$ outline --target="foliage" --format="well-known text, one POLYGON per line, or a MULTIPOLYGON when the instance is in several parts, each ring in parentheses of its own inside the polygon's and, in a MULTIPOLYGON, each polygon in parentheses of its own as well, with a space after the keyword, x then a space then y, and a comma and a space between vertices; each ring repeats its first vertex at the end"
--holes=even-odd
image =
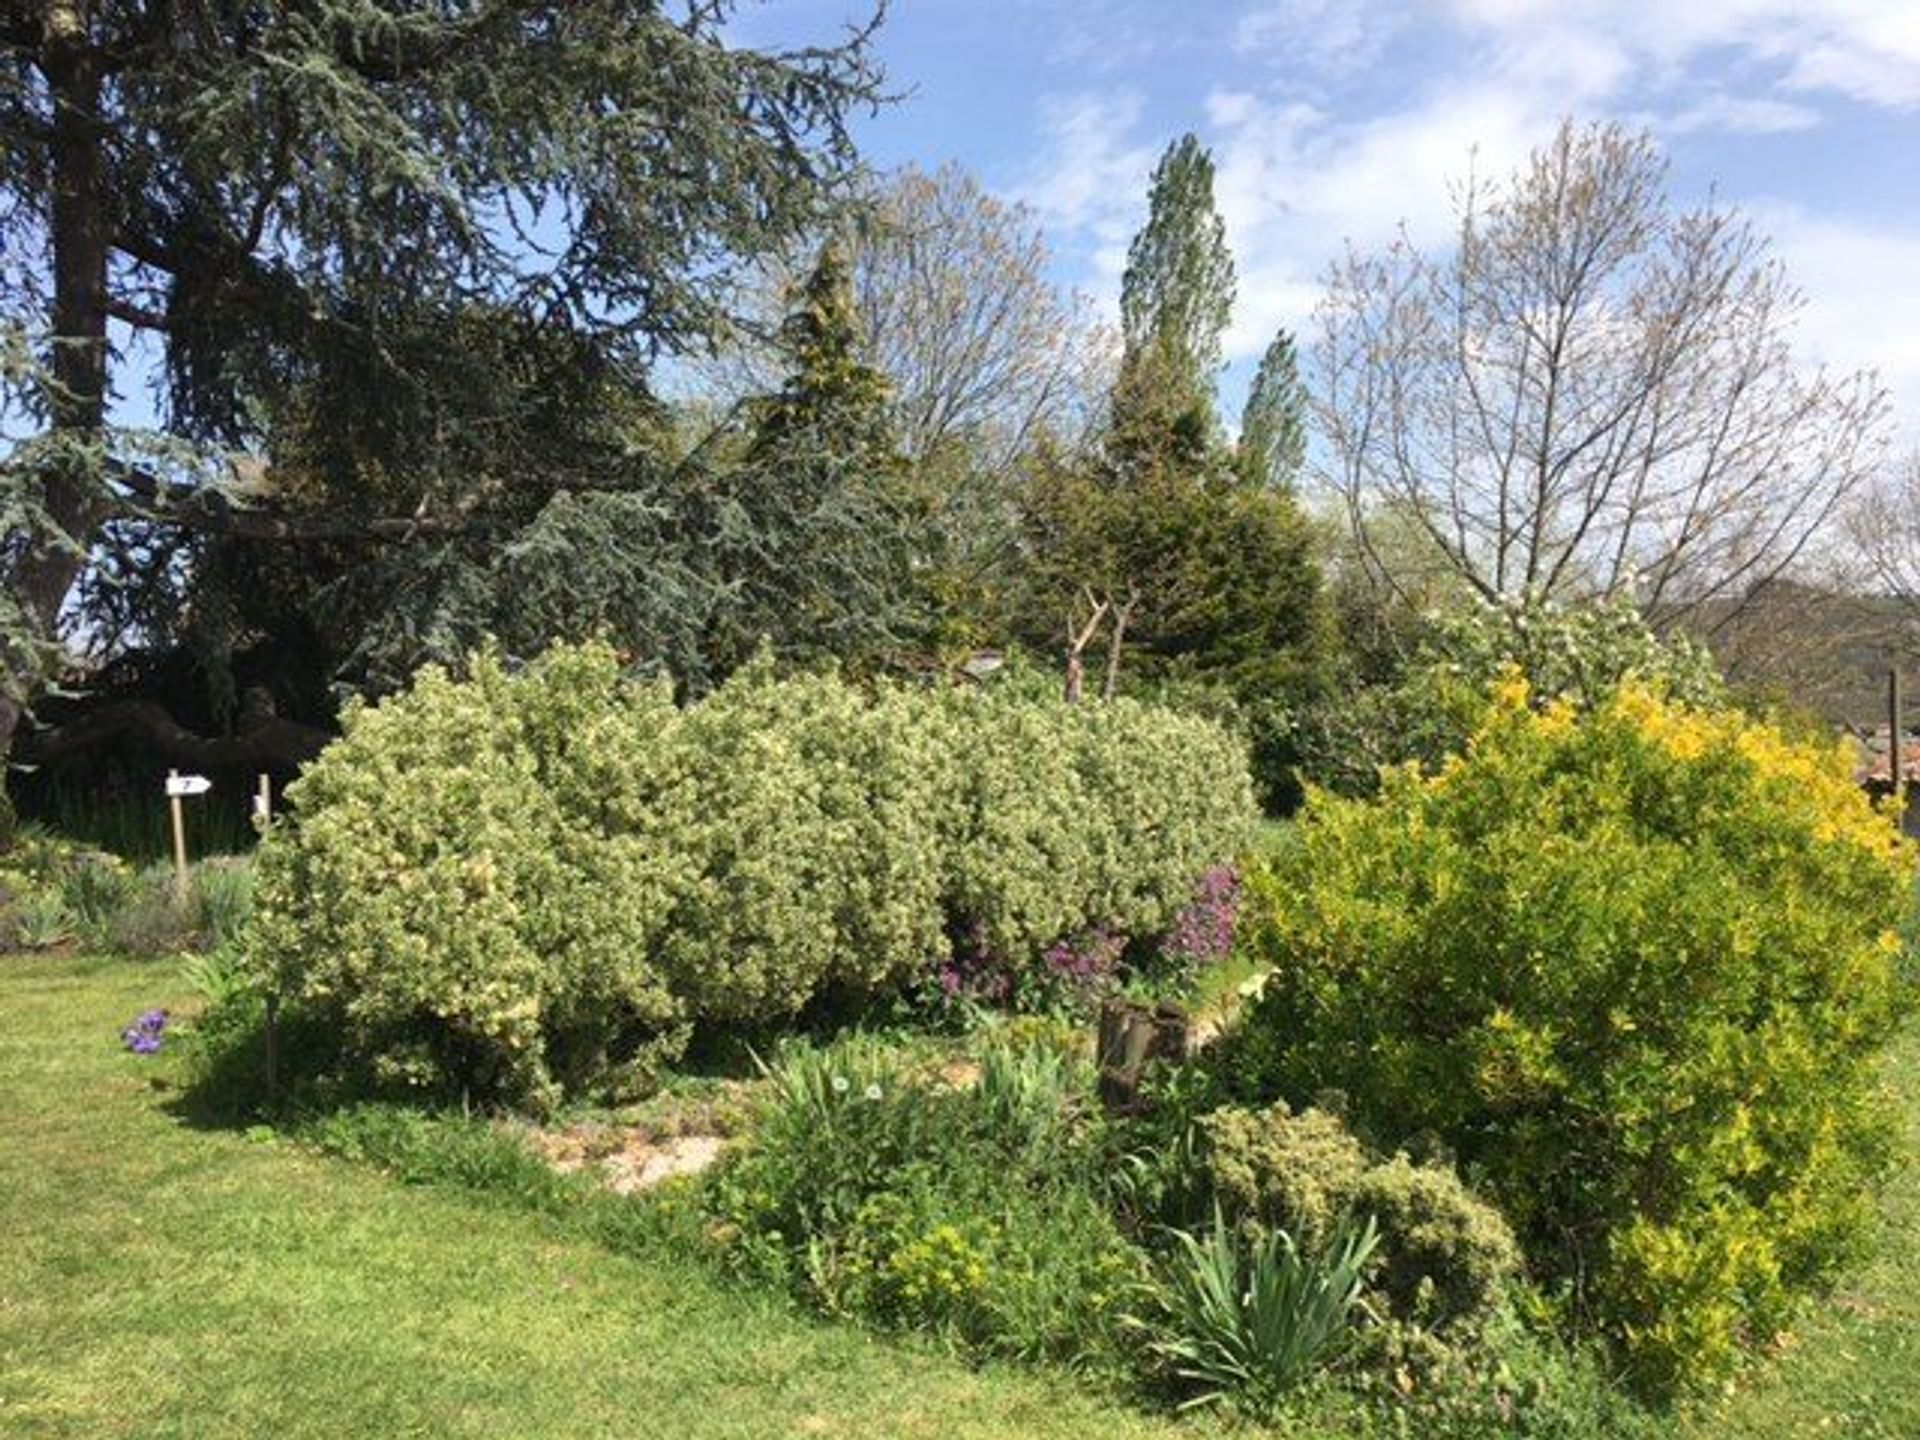
POLYGON ((754 401, 745 451, 737 466, 723 468, 713 481, 714 539, 736 593, 720 613, 721 631, 708 640, 709 661, 723 674, 747 660, 764 637, 785 655, 874 658, 879 651, 899 644, 926 625, 915 577, 915 537, 920 521, 893 422, 889 381, 861 358, 860 327, 845 248, 830 241, 795 297, 782 331, 794 368, 777 394, 754 401))
POLYGON ((1122 281, 1121 310, 1125 352, 1115 392, 1113 426, 1115 441, 1124 453, 1140 458, 1200 453, 1217 439, 1211 392, 1234 296, 1234 267, 1213 195, 1214 165, 1210 154, 1191 133, 1170 144, 1156 166, 1150 186, 1148 220, 1131 242, 1122 281))
POLYGON ((408 691, 378 706, 350 708, 341 735, 287 792, 299 819, 268 834, 257 858, 255 915, 245 944, 259 985, 333 1017, 348 1055, 373 1062, 381 1079, 416 1085, 455 1085, 531 1105, 550 1103, 560 1087, 674 1054, 685 1033, 682 1008, 653 959, 683 863, 672 850, 632 826, 655 810, 673 815, 678 715, 662 686, 625 686, 609 650, 555 649, 515 676, 496 657, 478 656, 464 682, 430 666, 408 691))
POLYGON ((679 711, 662 683, 634 684, 606 646, 557 647, 515 674, 496 656, 477 657, 465 681, 430 668, 400 697, 348 711, 344 733, 288 793, 296 814, 262 843, 249 951, 260 985, 336 1020, 348 1053, 386 1079, 539 1106, 567 1091, 636 1083, 677 1050, 692 1022, 757 1025, 786 1020, 817 1000, 863 1001, 909 988, 963 948, 1013 970, 1039 972, 1047 945, 1095 926, 1146 938, 1171 927, 1192 899, 1195 879, 1243 845, 1253 813, 1240 749, 1207 723, 1129 702, 1079 709, 1018 694, 881 688, 870 695, 826 675, 777 679, 769 665, 751 665, 703 701, 679 711))
POLYGON ((1255 945, 1274 969, 1237 1042, 1236 1077, 1247 1090, 1300 1102, 1331 1086, 1349 1095, 1355 1124, 1376 1135, 1436 1135, 1507 1213, 1537 1277, 1567 1286, 1572 1319, 1615 1340, 1642 1386, 1662 1390, 1726 1372, 1744 1338, 1775 1334, 1796 1297, 1853 1252, 1868 1214, 1867 1183, 1884 1161, 1886 1134, 1872 1067, 1909 1000, 1895 973, 1896 931, 1912 878, 1909 847, 1853 786, 1849 757, 1792 743, 1742 715, 1679 706, 1630 681, 1582 715, 1569 700, 1538 709, 1524 680, 1507 678, 1467 750, 1433 775, 1394 769, 1372 803, 1317 796, 1272 880, 1260 883, 1255 945))
POLYGON ((1432 770, 1462 749, 1480 721, 1493 686, 1511 669, 1524 677, 1536 708, 1563 700, 1584 711, 1604 701, 1629 679, 1659 689, 1677 701, 1704 709, 1732 703, 1708 649, 1683 633, 1659 635, 1628 598, 1576 605, 1535 597, 1498 601, 1464 600, 1424 618, 1405 665, 1329 692, 1302 720, 1298 743, 1311 778, 1344 793, 1369 793, 1379 782, 1381 768, 1415 759, 1432 770))
POLYGON ((1204 1142, 1199 1169, 1217 1207, 1254 1231, 1282 1229, 1311 1251, 1322 1247, 1343 1222, 1365 1218, 1379 1228, 1379 1262, 1369 1279, 1393 1317, 1411 1321, 1438 1335, 1483 1322, 1496 1308, 1518 1270, 1519 1255, 1511 1232, 1498 1211, 1472 1195, 1447 1165, 1415 1163, 1403 1153, 1376 1162, 1335 1113, 1315 1107, 1294 1113, 1282 1101, 1258 1112, 1228 1106, 1200 1119, 1204 1142))
POLYGON ((1099 927, 1131 937, 1155 937, 1176 924, 1192 898, 1196 878, 1247 843, 1253 812, 1242 752, 1230 736, 1204 721, 1128 700, 1072 707, 986 692, 955 692, 941 703, 960 724, 952 748, 957 827, 948 856, 946 905, 957 941, 954 959, 965 970, 1031 976, 1029 962, 1054 941, 1099 927))
POLYGON ((1148 1349, 1194 1392, 1182 1408, 1226 1401, 1256 1417, 1270 1416, 1347 1332, 1378 1237, 1371 1225, 1341 1221, 1321 1252, 1305 1252, 1284 1230, 1270 1230, 1251 1240, 1216 1213, 1211 1228, 1200 1236, 1176 1231, 1174 1254, 1159 1268, 1154 1318, 1133 1322, 1148 1335, 1148 1349))
POLYGON ((712 1233, 730 1262, 784 1283, 827 1310, 944 1336, 977 1351, 1110 1366, 1120 1307, 1138 1264, 1088 1183, 1098 1154, 1099 1118, 1087 1105, 1092 1075, 1045 1046, 989 1050, 977 1084, 951 1083, 909 1053, 857 1035, 826 1049, 790 1045, 772 1068, 767 1096, 748 1137, 708 1182, 707 1203, 719 1227, 712 1233))
POLYGON ((310 6, 180 12, 106 3, 0 32, 0 380, 0 410, 47 422, 0 472, 8 535, 34 535, 39 553, 0 552, 0 693, 15 698, 26 670, 56 663, 67 598, 90 563, 130 559, 115 584, 79 586, 88 609, 143 594, 145 618, 167 635, 193 624, 199 607, 156 603, 197 557, 187 535, 339 541, 275 553, 235 613, 279 618, 272 592, 349 575, 379 595, 364 610, 432 610, 430 599, 370 539, 375 516, 437 517, 393 536, 415 561, 484 572, 488 541, 524 521, 528 496, 606 483, 607 447, 582 438, 580 397, 611 377, 618 412, 644 396, 643 368, 659 354, 696 350, 727 329, 739 262, 785 246, 817 225, 859 168, 848 119, 882 97, 868 21, 836 45, 752 46, 734 32, 732 4, 611 3, 497 8, 327 0, 310 6), (105 344, 108 312, 161 345, 168 441, 279 450, 268 511, 290 529, 253 525, 197 478, 181 485, 104 419, 118 347, 105 344), (570 350, 551 387, 500 381, 504 371, 570 350), (36 345, 51 352, 50 377, 29 366, 36 345), (54 199, 71 166, 89 182, 54 199), (141 463, 154 489, 109 460, 141 463))
MULTIPOLYGON (((1292 802, 1290 715, 1316 687, 1327 636, 1313 531, 1288 487, 1246 483, 1247 467, 1225 447, 1215 409, 1214 377, 1233 298, 1233 267, 1213 198, 1213 161, 1190 134, 1170 146, 1154 173, 1148 220, 1133 242, 1121 297, 1125 348, 1112 396, 1110 421, 1096 453, 1084 456, 1037 455, 1025 506, 1030 556, 1029 638, 1052 649, 1064 625, 1068 637, 1105 635, 1103 692, 1127 688, 1169 699, 1235 726, 1251 743, 1265 803, 1274 807, 1292 802)), ((1289 401, 1273 393, 1281 378, 1270 374, 1262 411, 1283 429, 1289 401)))
POLYGON ((1281 329, 1265 351, 1257 369, 1243 411, 1236 460, 1243 478, 1252 485, 1288 489, 1295 486, 1305 461, 1307 395, 1299 375, 1294 340, 1290 333, 1281 329))

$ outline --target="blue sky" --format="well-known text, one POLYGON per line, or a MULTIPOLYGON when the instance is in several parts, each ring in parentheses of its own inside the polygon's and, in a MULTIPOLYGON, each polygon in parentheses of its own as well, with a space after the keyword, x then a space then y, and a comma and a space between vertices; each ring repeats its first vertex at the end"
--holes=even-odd
MULTIPOLYGON (((1306 330, 1325 264, 1347 243, 1378 245, 1403 221, 1418 240, 1446 234, 1450 184, 1473 162, 1484 173, 1506 170, 1568 114, 1644 124, 1668 147, 1675 196, 1698 200, 1712 189, 1753 214, 1808 297, 1799 335, 1808 359, 1840 369, 1876 368, 1892 389, 1904 439, 1920 438, 1920 0, 895 0, 879 49, 902 101, 860 127, 876 164, 964 162, 997 191, 1029 202, 1050 234, 1062 279, 1112 306, 1127 239, 1142 217, 1146 176, 1164 143, 1190 128, 1216 151, 1221 201, 1240 270, 1240 303, 1229 341, 1229 398, 1277 325, 1306 330)), ((856 0, 775 0, 742 18, 753 37, 823 39, 864 12, 856 0)))

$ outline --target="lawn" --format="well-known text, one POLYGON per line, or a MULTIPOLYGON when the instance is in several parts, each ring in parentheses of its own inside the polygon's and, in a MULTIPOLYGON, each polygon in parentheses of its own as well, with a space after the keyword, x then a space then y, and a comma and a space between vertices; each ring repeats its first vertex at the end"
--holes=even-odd
MULTIPOLYGON (((404 1187, 375 1172, 280 1141, 194 1127, 176 1112, 165 1066, 121 1054, 115 1031, 136 1012, 181 991, 173 970, 159 963, 12 957, 0 961, 0 1266, 0 1434, 37 1436, 406 1435, 748 1437, 776 1436, 1116 1437, 1210 1433, 1210 1425, 1161 1421, 1099 1402, 1060 1377, 965 1365, 739 1295, 679 1259, 615 1256, 537 1216, 457 1193, 404 1187)), ((1802 1328, 1774 1370, 1686 1426, 1696 1436, 1910 1436, 1920 1427, 1920 1178, 1908 1170, 1888 1194, 1888 1231, 1879 1257, 1802 1328)), ((1896 1057, 1912 1135, 1920 1141, 1920 1037, 1909 1036, 1896 1057)))
POLYGON ((1102 1404, 1055 1378, 997 1368, 982 1371, 732 1293, 681 1261, 615 1257, 539 1218, 462 1195, 403 1187, 370 1170, 236 1133, 193 1129, 174 1113, 160 1066, 120 1053, 115 1032, 137 1011, 181 992, 174 970, 160 963, 0 958, 0 1328, 0 1434, 31 1436, 554 1436, 765 1437, 770 1436, 1113 1437, 1191 1434, 1194 1430, 1102 1404))

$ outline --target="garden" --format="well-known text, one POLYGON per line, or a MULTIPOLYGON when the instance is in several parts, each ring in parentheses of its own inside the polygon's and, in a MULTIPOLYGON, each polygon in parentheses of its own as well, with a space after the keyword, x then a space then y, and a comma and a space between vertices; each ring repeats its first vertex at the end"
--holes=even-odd
MULTIPOLYGON (((1890 392, 1794 329, 1806 306, 1765 236, 1646 128, 1566 116, 1508 171, 1394 175, 1446 222, 1339 235, 1315 296, 1258 246, 1339 215, 1298 204, 1234 140, 1256 119, 1314 130, 1315 106, 1210 90, 1205 132, 1071 164, 1072 184, 1010 189, 952 163, 878 170, 863 147, 915 101, 887 72, 888 6, 825 40, 731 0, 498 6, 325 0, 294 5, 45 4, 0 16, 0 1206, 0 1433, 37 1435, 1332 1436, 1444 1439, 1920 1434, 1920 924, 1903 680, 1918 584, 1920 468, 1894 463, 1890 392)), ((1019 6, 1018 29, 1073 31, 1055 6, 1019 6)), ((1041 109, 1079 143, 1108 127, 1041 109)))
POLYGON ((1261 820, 1242 744, 1214 723, 1142 702, 1065 705, 1043 679, 1012 673, 966 688, 864 684, 754 664, 690 706, 591 642, 512 667, 486 652, 348 715, 248 859, 202 861, 188 885, 31 834, 8 856, 8 924, 39 970, 143 1000, 119 1033, 121 1085, 141 1073, 190 1122, 294 1156, 310 1178, 343 1160, 537 1222, 610 1263, 659 1260, 704 1296, 747 1297, 1026 1385, 1026 1376, 1142 1419, 1214 1412, 1301 1433, 1621 1435, 1757 1387, 1871 1250, 1881 1183, 1903 1154, 1898 1064, 1912 985, 1904 944, 1915 857, 1832 744, 1795 738, 1699 682, 1699 655, 1586 611, 1465 622, 1409 688, 1448 687, 1463 726, 1440 762, 1390 767, 1364 796, 1317 790, 1291 822, 1261 820), (184 969, 84 961, 62 954, 185 954, 184 969), (1575 687, 1540 658, 1584 647, 1592 661, 1575 687))

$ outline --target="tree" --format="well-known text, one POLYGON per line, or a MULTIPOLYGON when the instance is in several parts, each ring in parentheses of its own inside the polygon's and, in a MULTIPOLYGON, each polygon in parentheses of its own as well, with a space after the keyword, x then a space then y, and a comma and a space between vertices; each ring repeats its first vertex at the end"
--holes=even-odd
POLYGON ((703 343, 724 325, 735 264, 811 231, 857 165, 847 115, 880 95, 867 26, 838 46, 765 51, 732 44, 729 0, 618 0, 532 4, 318 0, 268 7, 133 0, 41 0, 0 9, 0 306, 39 364, 9 363, 7 413, 35 421, 6 458, 5 636, 0 642, 0 753, 9 746, 24 704, 52 663, 71 595, 115 522, 288 543, 401 544, 460 530, 506 476, 444 490, 399 477, 408 511, 379 508, 394 497, 368 456, 324 476, 325 506, 249 504, 212 493, 171 444, 140 455, 108 420, 107 396, 130 333, 157 341, 164 363, 166 436, 177 442, 254 450, 267 444, 264 422, 292 392, 348 388, 374 409, 394 395, 443 395, 456 349, 400 343, 481 310, 513 327, 576 337, 610 366, 632 373, 653 357, 703 343))
POLYGON ((1292 334, 1282 329, 1262 356, 1243 411, 1237 457, 1242 473, 1249 484, 1293 489, 1305 459, 1307 396, 1299 376, 1292 334))
MULTIPOLYGON (((1235 289, 1235 273, 1222 219, 1214 205, 1214 165, 1210 154, 1190 132, 1168 147, 1152 174, 1148 219, 1131 243, 1122 282, 1121 309, 1125 357, 1122 367, 1152 367, 1152 392, 1178 395, 1184 402, 1211 405, 1213 380, 1221 361, 1222 336, 1230 319, 1235 289)), ((1122 376, 1120 397, 1138 393, 1122 376)))
POLYGON ((710 484, 712 546, 736 593, 717 613, 717 629, 708 642, 709 667, 721 674, 741 663, 765 639, 781 654, 873 658, 921 628, 914 575, 920 516, 893 428, 891 387, 885 376, 861 359, 861 324, 854 302, 849 258, 840 242, 828 242, 798 295, 782 331, 796 367, 780 391, 752 406, 750 438, 739 464, 723 469, 710 484))
POLYGON ((1416 521, 1456 572, 1483 596, 1632 597, 1662 626, 1747 594, 1799 561, 1878 459, 1886 400, 1872 376, 1803 371, 1793 357, 1790 326, 1800 300, 1762 238, 1737 213, 1714 204, 1678 211, 1667 201, 1663 160, 1650 138, 1612 126, 1566 126, 1505 183, 1464 187, 1454 245, 1430 255, 1404 239, 1379 256, 1351 254, 1336 267, 1321 315, 1317 420, 1331 447, 1334 478, 1363 546, 1377 514, 1416 521))
POLYGON ((1169 148, 1156 170, 1147 223, 1133 243, 1121 298, 1125 348, 1099 453, 1088 457, 1045 456, 1036 467, 1029 518, 1037 613, 1065 626, 1069 695, 1077 693, 1086 653, 1105 629, 1103 694, 1113 695, 1126 677, 1239 725, 1254 743, 1257 770, 1270 804, 1290 799, 1285 710, 1311 685, 1325 631, 1312 529, 1287 489, 1246 485, 1214 414, 1213 380, 1232 303, 1233 267, 1212 197, 1212 161, 1190 135, 1169 148))
MULTIPOLYGON (((1031 210, 993 197, 971 174, 951 163, 929 174, 910 166, 884 178, 863 194, 859 225, 848 229, 854 302, 861 319, 859 356, 891 382, 893 426, 925 502, 929 582, 939 594, 945 637, 961 647, 1003 641, 1017 581, 1020 505, 1028 461, 1044 446, 1083 447, 1098 430, 1111 383, 1113 336, 1092 320, 1085 298, 1063 292, 1049 277, 1052 256, 1031 210)), ((816 243, 793 248, 765 265, 746 307, 754 319, 723 351, 692 366, 698 396, 722 411, 779 385, 791 359, 779 342, 787 298, 804 280, 820 248, 816 243)))

